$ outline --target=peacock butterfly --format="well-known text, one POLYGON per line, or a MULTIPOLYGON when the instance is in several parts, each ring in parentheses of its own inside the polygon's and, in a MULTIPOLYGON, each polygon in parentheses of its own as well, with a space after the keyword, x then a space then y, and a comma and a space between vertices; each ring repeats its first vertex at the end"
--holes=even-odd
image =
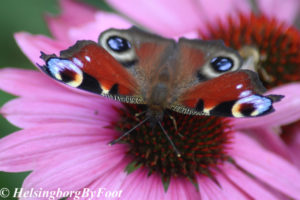
MULTIPOLYGON (((208 115, 234 117, 254 117, 264 115, 273 111, 272 103, 281 100, 282 95, 262 95, 265 90, 255 72, 248 70, 242 70, 243 61, 237 52, 227 47, 220 41, 206 41, 181 38, 177 41, 146 32, 134 27, 127 30, 110 29, 100 34, 98 43, 86 40, 79 41, 73 46, 66 50, 60 52, 60 56, 42 54, 41 58, 45 61, 45 66, 40 66, 41 70, 56 80, 73 87, 95 93, 122 102, 134 104, 143 104, 147 105, 146 117, 137 126, 149 120, 154 124, 159 124, 166 135, 168 137, 160 123, 165 110, 169 109, 186 115, 208 115)), ((176 152, 180 155, 171 140, 170 141, 176 152)), ((118 139, 111 143, 117 143, 118 139)), ((120 137, 128 134, 131 130, 120 137)))

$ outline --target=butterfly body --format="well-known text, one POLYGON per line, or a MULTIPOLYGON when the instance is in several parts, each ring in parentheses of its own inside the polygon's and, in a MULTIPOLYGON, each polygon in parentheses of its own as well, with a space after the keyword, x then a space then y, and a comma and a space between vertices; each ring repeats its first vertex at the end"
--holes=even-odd
POLYGON ((243 61, 237 52, 224 46, 221 41, 212 41, 192 40, 181 38, 177 41, 149 33, 134 27, 126 30, 109 29, 100 35, 98 43, 91 41, 79 41, 73 46, 61 52, 60 56, 42 54, 41 58, 47 63, 39 67, 53 78, 70 86, 88 91, 126 103, 147 105, 146 116, 153 121, 161 121, 166 110, 169 109, 180 113, 192 115, 209 115, 239 117, 253 117, 263 115, 273 111, 272 103, 281 99, 280 95, 263 96, 264 89, 255 72, 241 69, 243 61))
POLYGON ((185 88, 188 88, 192 81, 183 80, 180 76, 180 67, 177 56, 178 52, 177 44, 173 43, 175 44, 169 46, 167 51, 168 55, 164 55, 163 59, 153 65, 156 65, 155 70, 150 73, 150 76, 146 74, 142 75, 146 78, 142 81, 144 85, 141 89, 141 94, 148 108, 147 116, 152 116, 157 119, 161 120, 164 112, 166 109, 170 109, 172 105, 176 102, 179 96, 181 95, 185 88))

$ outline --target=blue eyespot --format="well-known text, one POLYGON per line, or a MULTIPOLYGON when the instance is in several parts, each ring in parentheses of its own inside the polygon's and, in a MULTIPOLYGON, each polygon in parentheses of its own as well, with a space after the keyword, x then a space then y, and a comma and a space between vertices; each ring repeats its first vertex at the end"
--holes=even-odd
POLYGON ((47 66, 46 64, 47 70, 49 75, 58 80, 64 83, 73 87, 77 87, 82 84, 83 78, 83 73, 81 69, 80 69, 83 65, 83 64, 79 59, 75 58, 71 60, 62 59, 58 58, 50 58, 47 62, 47 66))
POLYGON ((117 36, 112 36, 108 38, 107 43, 108 47, 112 50, 116 52, 120 52, 118 53, 124 52, 130 49, 131 48, 131 44, 130 43, 127 39, 117 36))
POLYGON ((234 64, 232 59, 231 58, 219 56, 220 57, 216 57, 212 59, 210 63, 213 68, 216 72, 224 72, 228 71, 233 68, 234 64))
POLYGON ((240 99, 236 102, 232 108, 232 113, 234 117, 251 117, 260 116, 269 113, 272 109, 272 100, 267 97, 262 96, 253 94, 254 95, 247 96, 240 99))

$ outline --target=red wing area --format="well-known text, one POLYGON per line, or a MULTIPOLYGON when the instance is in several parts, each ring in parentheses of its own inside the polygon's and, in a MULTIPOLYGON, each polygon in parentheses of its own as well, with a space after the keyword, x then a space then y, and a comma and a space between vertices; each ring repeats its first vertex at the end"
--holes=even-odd
POLYGON ((179 100, 179 104, 197 111, 207 115, 225 116, 242 117, 253 117, 266 114, 273 110, 272 103, 281 99, 283 96, 276 95, 262 96, 264 89, 256 73, 248 70, 241 70, 234 72, 225 74, 216 78, 200 83, 183 94, 181 96, 179 100))
POLYGON ((134 77, 117 61, 104 49, 94 42, 90 41, 79 41, 67 50, 61 52, 61 56, 57 57, 54 55, 48 55, 42 54, 42 58, 46 61, 46 65, 41 67, 43 71, 59 81, 69 85, 75 87, 92 92, 104 95, 104 96, 111 95, 118 95, 131 96, 137 94, 138 87, 134 77))

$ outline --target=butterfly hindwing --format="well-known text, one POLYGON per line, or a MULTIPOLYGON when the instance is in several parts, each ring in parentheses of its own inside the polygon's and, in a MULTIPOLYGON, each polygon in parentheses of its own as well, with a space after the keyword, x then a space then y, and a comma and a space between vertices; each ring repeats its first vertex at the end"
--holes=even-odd
POLYGON ((173 109, 178 110, 180 109, 186 112, 193 111, 196 115, 198 111, 207 115, 239 117, 253 117, 263 115, 273 111, 272 103, 281 99, 281 96, 277 95, 263 96, 262 94, 265 90, 258 78, 256 73, 248 70, 240 70, 238 71, 226 73, 216 78, 205 81, 189 89, 180 97, 179 101, 181 106, 175 105, 173 109), (183 109, 187 106, 187 110, 183 109))

